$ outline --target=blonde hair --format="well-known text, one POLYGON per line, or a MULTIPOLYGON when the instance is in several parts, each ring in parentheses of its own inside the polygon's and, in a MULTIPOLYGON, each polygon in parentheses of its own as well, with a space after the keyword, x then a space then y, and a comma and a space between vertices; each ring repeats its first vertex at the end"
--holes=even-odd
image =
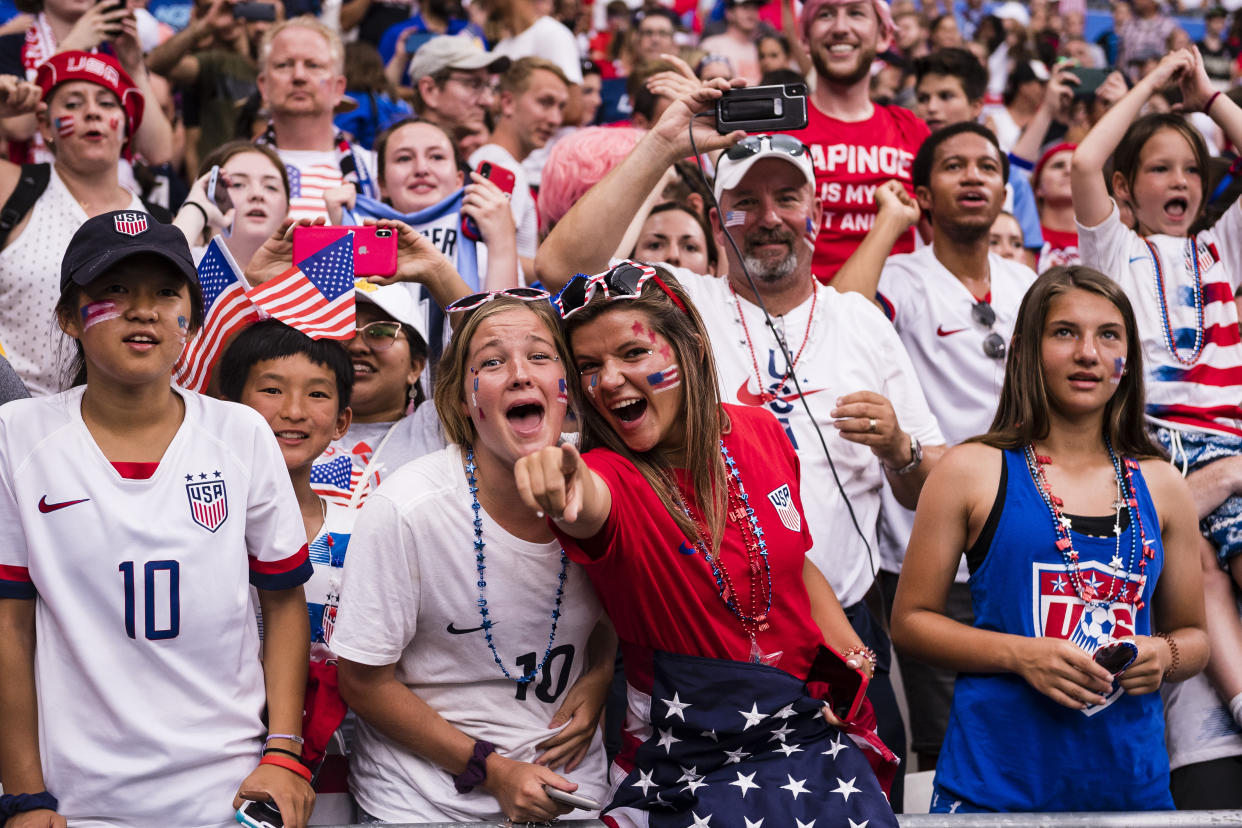
POLYGON ((274 38, 289 27, 298 27, 311 30, 321 35, 328 44, 328 50, 338 74, 344 74, 344 45, 339 33, 311 15, 302 15, 278 23, 265 33, 261 42, 259 53, 259 69, 261 73, 267 71, 267 62, 274 38))

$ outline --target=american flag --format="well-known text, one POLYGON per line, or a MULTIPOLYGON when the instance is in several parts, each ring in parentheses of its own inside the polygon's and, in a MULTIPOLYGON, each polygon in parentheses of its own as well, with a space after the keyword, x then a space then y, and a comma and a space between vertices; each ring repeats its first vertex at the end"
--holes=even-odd
POLYGON ((648 383, 654 391, 666 390, 677 386, 680 382, 679 370, 677 365, 671 365, 661 371, 648 375, 647 378, 648 383))
POLYGON ((179 386, 201 393, 206 389, 215 361, 226 345, 236 333, 261 317, 247 296, 244 283, 239 277, 239 270, 228 251, 218 237, 211 240, 197 268, 202 289, 205 312, 204 326, 195 337, 188 341, 174 369, 174 378, 179 386))
POLYGON ((317 495, 337 504, 348 506, 353 488, 360 480, 363 472, 354 466, 352 455, 341 455, 329 461, 316 463, 311 467, 310 482, 312 489, 317 495))
POLYGON ((802 680, 768 665, 654 652, 651 696, 630 687, 630 713, 625 739, 643 739, 627 762, 625 750, 613 770, 625 774, 602 818, 609 825, 654 828, 686 828, 690 826, 768 826, 867 828, 895 828, 898 824, 869 760, 870 750, 856 737, 829 726, 822 716, 823 702, 808 695, 802 680), (635 711, 643 709, 647 721, 636 725, 635 711))
POLYGON ((352 231, 298 263, 281 275, 252 289, 249 294, 250 299, 269 315, 316 339, 350 340, 355 334, 353 236, 352 231))

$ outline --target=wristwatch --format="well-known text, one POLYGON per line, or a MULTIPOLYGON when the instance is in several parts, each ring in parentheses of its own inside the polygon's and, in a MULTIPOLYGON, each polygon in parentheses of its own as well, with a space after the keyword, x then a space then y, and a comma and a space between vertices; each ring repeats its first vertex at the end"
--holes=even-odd
POLYGON ((923 457, 923 452, 921 444, 915 435, 910 435, 911 460, 905 465, 899 468, 894 468, 890 467, 885 464, 885 468, 897 475, 905 475, 913 471, 921 464, 923 457))

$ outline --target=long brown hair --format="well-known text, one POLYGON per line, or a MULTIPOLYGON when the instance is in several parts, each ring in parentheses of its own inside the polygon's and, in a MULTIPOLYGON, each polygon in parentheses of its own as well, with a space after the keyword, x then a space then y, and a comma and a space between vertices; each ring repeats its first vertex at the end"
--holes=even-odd
MULTIPOLYGON (((727 419, 720 405, 717 372, 704 323, 687 294, 665 268, 655 267, 660 278, 686 310, 679 308, 653 279, 646 283, 639 297, 611 302, 598 290, 587 305, 565 321, 566 335, 572 345, 574 331, 612 311, 633 310, 643 313, 652 328, 662 334, 672 346, 679 366, 683 391, 680 418, 685 424, 685 460, 692 487, 693 505, 704 517, 713 550, 718 549, 724 526, 726 491, 725 469, 718 445, 727 419)), ((582 450, 604 446, 630 461, 650 485, 682 532, 691 540, 699 535, 695 524, 684 512, 672 465, 665 452, 657 448, 641 453, 633 452, 586 400, 580 382, 567 383, 576 410, 583 413, 581 422, 582 450)))
POLYGON ((1113 395, 1105 406, 1103 420, 1103 435, 1120 455, 1143 459, 1164 456, 1148 435, 1144 419, 1144 384, 1141 342, 1132 306, 1124 292, 1112 279, 1093 269, 1083 266, 1058 266, 1045 271, 1028 290, 1022 301, 1008 355, 1004 380, 996 415, 988 433, 969 439, 1001 449, 1017 449, 1048 436, 1050 428, 1050 409, 1041 356, 1041 343, 1049 309, 1054 298, 1076 289, 1098 295, 1112 304, 1121 314, 1127 339, 1127 350, 1125 371, 1113 395))

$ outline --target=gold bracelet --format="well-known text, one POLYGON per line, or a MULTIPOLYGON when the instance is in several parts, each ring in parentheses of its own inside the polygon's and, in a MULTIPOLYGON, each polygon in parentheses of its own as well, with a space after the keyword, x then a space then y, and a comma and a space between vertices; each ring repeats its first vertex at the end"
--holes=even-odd
POLYGON ((1169 647, 1171 654, 1171 661, 1169 667, 1163 672, 1162 681, 1168 681, 1177 670, 1180 665, 1180 656, 1177 644, 1171 634, 1164 632, 1157 632, 1156 636, 1165 640, 1169 647))

